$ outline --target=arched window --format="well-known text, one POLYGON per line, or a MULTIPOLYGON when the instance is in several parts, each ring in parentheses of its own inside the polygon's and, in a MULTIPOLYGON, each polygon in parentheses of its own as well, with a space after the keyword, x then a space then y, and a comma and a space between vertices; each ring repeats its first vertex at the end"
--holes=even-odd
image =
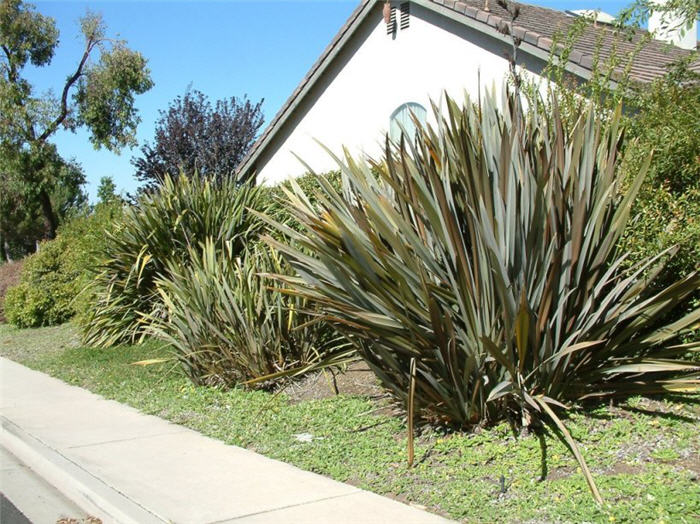
POLYGON ((416 132, 416 127, 412 115, 413 115, 421 125, 426 122, 427 113, 425 108, 420 104, 413 102, 408 102, 400 106, 391 114, 389 135, 391 140, 396 141, 400 140, 402 132, 406 132, 407 138, 413 139, 416 132))

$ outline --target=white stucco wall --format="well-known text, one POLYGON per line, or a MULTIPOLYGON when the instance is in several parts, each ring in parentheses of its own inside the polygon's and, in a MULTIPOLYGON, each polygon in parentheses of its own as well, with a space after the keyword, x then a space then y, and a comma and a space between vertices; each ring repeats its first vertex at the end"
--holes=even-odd
MULTIPOLYGON (((682 13, 678 12, 667 12, 652 9, 648 22, 648 30, 653 33, 655 38, 687 50, 695 50, 697 45, 698 27, 697 20, 693 20, 689 25, 682 13)), ((651 3, 661 6, 669 3, 669 0, 655 0, 651 3)))
MULTIPOLYGON (((306 172, 306 168, 293 156, 294 152, 318 173, 337 168, 337 164, 314 139, 318 140, 337 154, 345 144, 355 154, 380 155, 384 134, 389 127, 390 114, 400 105, 407 102, 419 102, 431 115, 430 100, 439 101, 444 90, 453 98, 463 99, 465 90, 475 96, 479 87, 501 86, 508 69, 508 62, 504 55, 507 48, 504 43, 429 11, 412 4, 410 26, 404 30, 397 29, 394 39, 388 34, 379 9, 372 13, 323 77, 323 81, 312 90, 278 134, 267 146, 256 162, 259 181, 269 185, 306 172)), ((542 66, 528 56, 532 71, 542 66)))

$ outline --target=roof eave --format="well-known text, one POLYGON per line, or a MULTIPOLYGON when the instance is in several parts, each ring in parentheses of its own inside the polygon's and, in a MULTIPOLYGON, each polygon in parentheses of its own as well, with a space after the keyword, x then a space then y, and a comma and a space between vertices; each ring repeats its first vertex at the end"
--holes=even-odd
POLYGON ((310 77, 305 76, 301 81, 306 83, 293 98, 285 103, 279 114, 274 117, 270 125, 273 126, 251 155, 244 159, 237 171, 240 176, 247 177, 251 168, 262 152, 284 124, 287 118, 295 109, 313 87, 318 79, 333 61, 344 45, 355 33, 379 0, 366 0, 360 5, 360 9, 354 13, 355 17, 351 24, 347 26, 344 33, 338 39, 330 51, 310 77))
MULTIPOLYGON (((490 15, 485 22, 465 15, 467 10, 472 8, 465 5, 464 10, 459 10, 438 4, 431 0, 412 0, 412 2, 424 8, 440 14, 452 20, 481 32, 506 44, 512 44, 512 36, 505 34, 498 30, 496 21, 502 18, 495 15, 490 15)), ((523 30, 524 34, 520 36, 523 40, 517 48, 545 62, 549 60, 550 54, 551 40, 532 32, 523 30)), ((565 66, 566 70, 584 79, 589 79, 591 75, 591 70, 579 64, 569 60, 565 66)), ((515 30, 522 30, 516 25, 515 30)))

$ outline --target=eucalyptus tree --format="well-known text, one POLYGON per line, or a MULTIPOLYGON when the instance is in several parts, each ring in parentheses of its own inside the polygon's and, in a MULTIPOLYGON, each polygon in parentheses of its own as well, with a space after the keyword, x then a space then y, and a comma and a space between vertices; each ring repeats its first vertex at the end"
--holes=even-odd
POLYGON ((35 197, 43 215, 46 235, 51 238, 55 236, 57 217, 49 195, 58 182, 47 167, 55 158, 55 147, 48 141, 61 129, 74 131, 82 127, 89 131, 89 138, 94 147, 116 151, 136 144, 135 131, 140 120, 135 104, 135 95, 144 93, 153 86, 145 58, 139 52, 131 50, 123 40, 108 37, 106 27, 100 15, 89 12, 80 20, 80 29, 83 39, 83 52, 77 59, 77 64, 56 91, 39 95, 25 76, 27 66, 46 67, 50 65, 59 42, 59 33, 54 19, 37 12, 34 6, 18 0, 0 0, 0 153, 3 163, 35 197))

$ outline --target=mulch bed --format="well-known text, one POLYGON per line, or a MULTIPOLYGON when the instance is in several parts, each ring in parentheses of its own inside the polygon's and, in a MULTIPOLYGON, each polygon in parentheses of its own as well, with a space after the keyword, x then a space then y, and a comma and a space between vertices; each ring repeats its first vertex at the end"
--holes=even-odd
POLYGON ((326 370, 308 375, 301 380, 293 381, 282 386, 283 393, 288 396, 292 403, 328 398, 337 394, 362 395, 377 399, 385 397, 387 394, 384 389, 380 387, 377 378, 364 362, 353 362, 343 371, 333 370, 326 370))
POLYGON ((11 286, 16 285, 19 281, 23 260, 13 262, 0 264, 0 323, 4 323, 6 320, 4 316, 4 299, 6 291, 11 286))

